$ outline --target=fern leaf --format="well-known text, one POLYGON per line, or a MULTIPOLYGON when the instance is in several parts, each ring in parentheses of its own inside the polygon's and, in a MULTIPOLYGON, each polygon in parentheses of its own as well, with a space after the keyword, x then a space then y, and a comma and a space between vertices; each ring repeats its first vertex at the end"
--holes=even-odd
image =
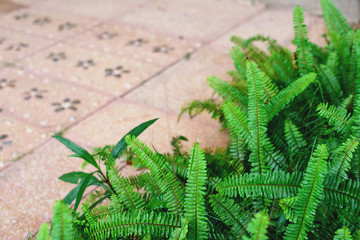
POLYGON ((260 173, 265 172, 269 169, 266 167, 263 150, 263 144, 267 129, 266 126, 266 117, 265 112, 263 107, 264 103, 264 88, 263 83, 260 72, 257 66, 254 62, 249 61, 247 64, 248 95, 249 104, 248 111, 248 124, 250 132, 252 137, 249 142, 249 145, 251 152, 249 159, 250 164, 251 163, 252 167, 251 171, 260 173))
POLYGON ((317 108, 318 114, 322 117, 326 118, 328 120, 329 124, 335 127, 338 132, 340 132, 345 133, 350 126, 349 122, 350 118, 350 116, 345 109, 339 109, 335 107, 337 106, 332 105, 328 106, 328 103, 320 103, 317 108))
POLYGON ((246 173, 242 175, 233 175, 229 177, 223 179, 217 184, 216 189, 220 194, 223 194, 229 197, 254 197, 263 196, 270 199, 279 199, 292 197, 296 195, 300 187, 300 181, 301 175, 295 172, 292 174, 280 171, 277 171, 273 173, 257 174, 252 173, 250 174, 246 173))
POLYGON ((212 99, 206 99, 204 100, 194 100, 182 106, 181 110, 178 116, 178 120, 180 120, 181 116, 185 113, 187 113, 192 117, 196 115, 200 115, 201 113, 206 112, 210 113, 212 118, 218 120, 222 121, 223 115, 222 111, 221 110, 221 104, 216 102, 212 99))
POLYGON ((240 136, 237 132, 229 128, 229 136, 230 138, 229 151, 231 155, 234 159, 243 160, 246 152, 245 146, 245 142, 240 136))
POLYGON ((269 224, 269 217, 266 213, 262 212, 261 212, 254 214, 254 217, 250 223, 249 222, 248 231, 254 234, 250 237, 248 237, 244 236, 243 240, 267 240, 268 238, 268 236, 266 236, 267 232, 267 228, 269 224))
POLYGON ((49 237, 49 225, 45 223, 43 223, 42 225, 41 223, 40 229, 37 235, 37 240, 47 240, 51 239, 49 237))
POLYGON ((274 97, 271 100, 266 106, 265 104, 265 109, 267 113, 267 121, 269 121, 281 111, 289 103, 298 95, 302 93, 315 79, 316 75, 315 73, 310 73, 298 79, 293 82, 287 87, 283 89, 274 97))
POLYGON ((349 230, 349 229, 344 226, 343 228, 339 229, 335 232, 336 235, 334 236, 334 240, 351 240, 353 239, 349 230))
POLYGON ((126 178, 119 176, 121 175, 119 171, 114 167, 112 166, 108 166, 108 174, 110 182, 114 188, 114 189, 119 201, 123 204, 126 205, 127 208, 132 209, 140 209, 144 208, 145 203, 141 197, 140 193, 134 191, 134 188, 126 178))
POLYGON ((233 131, 237 132, 243 140, 247 143, 249 142, 251 137, 249 128, 248 127, 248 118, 245 112, 241 111, 241 109, 231 102, 225 102, 223 106, 223 110, 225 117, 227 125, 227 127, 233 131))
POLYGON ((357 94, 354 98, 354 108, 351 124, 351 134, 353 137, 360 138, 360 94, 357 94))
POLYGON ((117 239, 121 237, 133 236, 145 234, 145 233, 158 238, 169 237, 172 232, 177 228, 180 228, 180 221, 177 216, 169 213, 157 212, 151 212, 140 210, 135 210, 133 211, 128 211, 117 214, 111 214, 106 218, 101 220, 95 224, 88 227, 84 229, 85 239, 92 239, 96 240, 109 239, 117 239))
POLYGON ((207 234, 208 228, 206 221, 207 217, 206 216, 204 195, 205 195, 206 166, 205 158, 203 153, 198 143, 195 143, 191 151, 188 169, 188 177, 186 186, 185 203, 185 217, 189 222, 189 228, 188 239, 206 239, 208 238, 207 234))
POLYGON ((334 156, 330 164, 329 170, 329 174, 336 178, 341 178, 347 180, 348 178, 346 172, 350 170, 350 163, 353 157, 353 153, 357 148, 359 144, 359 139, 357 138, 351 138, 344 142, 337 150, 336 148, 334 156))
POLYGON ((331 0, 321 0, 321 4, 323 12, 323 15, 328 31, 338 32, 342 35, 344 35, 349 31, 352 29, 342 14, 337 8, 331 0))
POLYGON ((324 187, 325 197, 326 201, 340 208, 343 208, 344 206, 349 207, 352 209, 358 209, 360 205, 360 184, 358 181, 354 181, 350 179, 349 180, 340 184, 336 181, 326 185, 325 189, 324 187))
POLYGON ((178 213, 182 213, 182 210, 184 202, 184 194, 179 181, 165 162, 160 159, 160 155, 151 151, 145 144, 135 137, 127 136, 126 141, 131 149, 137 154, 142 162, 146 167, 150 169, 151 174, 156 180, 159 184, 161 191, 164 195, 164 198, 167 203, 168 209, 172 212, 178 213))
POLYGON ((294 15, 294 19, 295 39, 295 44, 297 47, 296 54, 297 52, 297 63, 299 67, 299 71, 301 76, 303 76, 309 73, 314 72, 313 65, 314 65, 314 61, 310 45, 309 46, 308 34, 306 26, 304 23, 304 19, 303 12, 301 8, 302 7, 296 6, 298 7, 295 7, 293 15, 294 15))
POLYGON ((186 236, 188 232, 188 226, 189 222, 185 219, 181 219, 181 228, 176 228, 172 233, 169 239, 170 240, 182 240, 186 239, 186 236))
POLYGON ((297 222, 289 225, 286 231, 284 239, 297 239, 307 239, 307 233, 310 229, 315 217, 317 206, 323 197, 324 184, 323 184, 325 177, 327 169, 326 168, 326 161, 328 154, 326 145, 319 145, 316 149, 308 164, 304 178, 301 184, 301 188, 297 196, 294 207, 297 220, 297 222))
POLYGON ((234 203, 234 200, 233 200, 221 195, 214 195, 210 197, 210 202, 213 210, 227 226, 231 227, 232 234, 238 238, 244 235, 250 236, 249 232, 247 232, 246 227, 248 223, 249 215, 243 212, 238 204, 234 203))
POLYGON ((85 203, 84 202, 81 206, 81 209, 84 215, 86 220, 91 224, 95 224, 95 217, 93 213, 89 209, 88 205, 85 203))
POLYGON ((52 232, 51 239, 54 240, 73 240, 74 238, 73 219, 72 221, 71 211, 68 206, 61 201, 57 201, 53 207, 54 213, 52 224, 52 232))
POLYGON ((284 128, 285 136, 286 140, 290 151, 292 152, 296 151, 305 146, 306 146, 306 143, 302 135, 296 126, 291 120, 287 119, 286 118, 285 125, 285 130, 284 128))
POLYGON ((235 48, 234 46, 230 52, 230 54, 233 60, 235 68, 236 68, 237 72, 242 80, 246 80, 246 65, 245 61, 246 57, 245 56, 240 50, 237 46, 235 48))
POLYGON ((333 101, 337 102, 340 97, 342 97, 343 93, 340 86, 338 78, 336 77, 334 72, 326 65, 320 65, 318 68, 318 69, 320 76, 320 80, 322 84, 322 86, 324 86, 331 97, 333 101))
POLYGON ((261 73, 261 77, 263 81, 264 89, 264 93, 265 93, 264 97, 264 101, 265 103, 267 102, 277 94, 278 94, 279 90, 277 87, 265 73, 261 73))
POLYGON ((283 210, 285 214, 287 219, 292 222, 296 223, 296 217, 294 208, 294 204, 296 200, 296 197, 292 197, 290 198, 282 199, 279 201, 279 205, 283 210))

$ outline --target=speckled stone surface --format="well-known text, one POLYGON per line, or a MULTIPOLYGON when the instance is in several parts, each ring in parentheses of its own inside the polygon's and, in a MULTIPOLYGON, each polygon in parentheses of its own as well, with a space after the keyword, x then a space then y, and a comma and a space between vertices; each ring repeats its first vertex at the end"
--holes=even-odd
MULTIPOLYGON (((212 97, 212 91, 207 85, 207 76, 215 76, 228 81, 227 71, 233 69, 232 61, 228 54, 231 47, 230 36, 237 35, 247 37, 260 33, 277 38, 279 43, 289 46, 293 36, 292 21, 292 8, 267 9, 264 4, 251 4, 249 0, 185 0, 181 1, 165 0, 61 0, 13 0, 14 4, 0 10, 0 234, 0 240, 26 239, 27 232, 36 233, 41 223, 51 219, 53 203, 64 197, 73 186, 59 181, 58 177, 67 172, 80 170, 82 160, 66 157, 71 154, 63 145, 51 138, 53 134, 60 133, 89 150, 109 144, 115 144, 124 134, 137 125, 152 118, 160 119, 140 136, 143 141, 161 152, 171 152, 170 141, 173 136, 183 135, 190 140, 184 144, 187 149, 197 140, 203 148, 213 148, 226 145, 228 141, 226 133, 219 131, 221 126, 207 115, 192 117, 184 116, 177 122, 179 110, 183 104, 194 99, 204 99, 212 97)), ((324 31, 324 23, 316 16, 306 14, 311 41, 321 42, 320 34, 324 31)), ((134 169, 127 167, 122 170, 123 175, 137 174, 134 169)))

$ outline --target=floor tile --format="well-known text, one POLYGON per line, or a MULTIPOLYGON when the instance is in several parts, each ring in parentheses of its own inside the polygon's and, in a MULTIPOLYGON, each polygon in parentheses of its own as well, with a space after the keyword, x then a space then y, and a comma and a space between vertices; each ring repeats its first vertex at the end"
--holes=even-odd
POLYGON ((154 32, 147 31, 127 25, 112 23, 104 23, 92 29, 74 39, 72 39, 68 42, 81 46, 86 46, 91 49, 101 50, 112 54, 116 54, 130 57, 141 61, 163 66, 165 66, 171 63, 187 54, 192 52, 195 48, 200 47, 201 44, 185 39, 181 36, 174 38, 158 34, 154 32))
POLYGON ((66 132, 65 137, 72 139, 90 147, 101 147, 107 144, 114 145, 129 131, 140 123, 156 118, 160 118, 139 137, 150 146, 154 146, 159 152, 167 152, 171 151, 170 142, 173 136, 183 135, 190 140, 186 145, 187 149, 197 140, 202 147, 223 146, 227 143, 227 137, 225 133, 220 131, 220 125, 215 121, 209 118, 204 119, 200 117, 191 120, 187 117, 183 118, 177 123, 177 114, 170 113, 144 105, 120 99, 105 108, 95 115, 83 121, 66 132))
POLYGON ((5 61, 12 62, 17 59, 21 59, 25 58, 38 51, 54 43, 54 41, 25 34, 11 31, 4 29, 0 29, 0 61, 5 61))
POLYGON ((55 14, 49 11, 33 9, 29 8, 25 8, 20 10, 9 13, 0 17, 0 27, 2 28, 20 32, 23 33, 45 37, 50 39, 54 39, 59 40, 59 39, 68 38, 81 33, 97 24, 99 21, 97 20, 80 18, 66 14, 55 14))
POLYGON ((69 191, 75 186, 61 181, 57 178, 65 173, 73 171, 81 171, 82 159, 66 157, 72 154, 61 144, 55 140, 51 140, 32 153, 11 165, 4 170, 0 171, 0 207, 1 211, 0 226, 0 235, 2 240, 23 239, 27 236, 27 230, 34 234, 37 230, 42 222, 49 221, 52 215, 52 208, 56 200, 64 198, 69 191))
POLYGON ((8 70, 4 70, 0 72, 0 101, 2 104, 3 112, 7 113, 30 123, 45 130, 50 133, 55 133, 74 123, 85 116, 91 113, 109 101, 111 97, 64 82, 22 71, 8 70))
POLYGON ((102 52, 96 51, 60 43, 41 52, 26 60, 25 67, 30 69, 38 73, 42 73, 55 76, 107 93, 115 95, 120 95, 132 88, 158 71, 163 67, 156 66, 141 62, 131 58, 117 56, 102 52))
POLYGON ((148 82, 125 96, 126 99, 170 111, 178 113, 183 105, 184 104, 195 99, 205 99, 211 97, 213 93, 212 89, 208 86, 206 81, 208 76, 216 76, 225 80, 229 80, 229 76, 225 73, 229 70, 234 69, 231 58, 228 53, 222 50, 219 50, 212 45, 200 49, 197 53, 192 54, 189 59, 184 59, 174 66, 169 68, 160 75, 152 79, 148 82))
POLYGON ((2 112, 0 112, 0 171, 9 164, 14 161, 18 158, 27 153, 45 141, 49 136, 45 132, 45 131, 6 115, 2 112))

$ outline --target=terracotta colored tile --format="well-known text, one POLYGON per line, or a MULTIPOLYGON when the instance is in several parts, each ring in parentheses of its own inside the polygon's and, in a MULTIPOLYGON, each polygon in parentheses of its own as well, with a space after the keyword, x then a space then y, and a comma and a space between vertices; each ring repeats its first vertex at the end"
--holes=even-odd
POLYGON ((27 153, 42 143, 48 138, 48 134, 44 131, 40 129, 5 115, 4 113, 0 113, 0 170, 16 159, 22 155, 27 153))
POLYGON ((140 62, 130 58, 122 57, 77 47, 60 43, 41 52, 26 60, 25 67, 39 73, 43 73, 56 76, 85 86, 111 94, 118 95, 124 93, 161 69, 160 67, 140 62))
POLYGON ((207 84, 207 76, 216 76, 227 81, 230 77, 225 73, 229 70, 234 69, 231 58, 228 53, 218 50, 211 45, 201 49, 195 53, 187 60, 185 59, 168 69, 160 75, 152 79, 148 82, 132 92, 125 96, 124 98, 154 107, 166 110, 170 110, 178 113, 183 105, 188 102, 197 99, 205 99, 211 97, 213 92, 211 88, 207 84))
POLYGON ((21 59, 26 57, 32 54, 49 45, 53 44, 53 41, 42 38, 32 36, 21 33, 9 31, 4 29, 0 29, 0 61, 13 61, 17 59, 21 59))
POLYGON ((49 1, 44 1, 36 7, 43 9, 55 10, 61 12, 69 14, 86 16, 91 17, 102 19, 107 19, 111 17, 117 17, 142 5, 142 4, 146 4, 150 0, 120 0, 122 1, 114 0, 107 0, 99 2, 98 0, 75 0, 77 1, 69 0, 64 0, 60 1, 54 0, 47 0, 49 1))
POLYGON ((51 133, 59 131, 82 118, 91 113, 111 99, 110 97, 90 90, 84 89, 75 85, 70 85, 64 82, 22 71, 5 70, 0 72, 3 83, 1 83, 3 87, 0 91, 0 102, 3 103, 2 107, 4 112, 8 113, 22 119, 51 133))
POLYGON ((24 238, 27 234, 27 230, 33 233, 37 231, 42 222, 49 221, 52 215, 52 207, 56 200, 64 198, 66 195, 75 185, 60 181, 58 177, 65 173, 73 171, 81 171, 82 159, 66 157, 72 153, 66 149, 62 144, 54 140, 51 140, 27 156, 11 165, 4 170, 0 172, 0 207, 1 211, 0 226, 0 233, 1 239, 7 240, 24 238))
POLYGON ((99 22, 96 20, 79 18, 65 14, 55 14, 50 11, 31 9, 25 9, 15 11, 1 17, 0 20, 0 26, 3 28, 18 31, 24 33, 36 35, 52 39, 57 39, 68 38, 83 32, 87 29, 97 24, 99 22))
POLYGON ((150 146, 154 146, 159 152, 167 152, 171 151, 170 142, 173 136, 181 135, 185 136, 189 139, 188 148, 197 140, 203 147, 220 146, 224 146, 227 142, 227 136, 223 133, 219 132, 220 128, 219 124, 210 118, 205 119, 200 117, 192 120, 186 117, 182 118, 180 122, 177 122, 177 114, 172 114, 147 106, 124 100, 118 100, 105 108, 95 115, 89 118, 70 129, 65 135, 67 138, 72 139, 92 147, 101 147, 107 144, 116 144, 126 133, 139 124, 154 118, 159 118, 159 120, 142 133, 140 138, 150 146))
POLYGON ((87 31, 84 35, 80 35, 76 38, 69 41, 73 44, 81 46, 86 46, 91 49, 101 50, 113 54, 117 54, 133 58, 137 60, 159 65, 167 65, 182 57, 196 48, 200 46, 200 43, 195 43, 182 37, 176 38, 160 35, 154 32, 147 31, 129 26, 124 26, 123 24, 107 23, 94 27, 91 31, 87 31))

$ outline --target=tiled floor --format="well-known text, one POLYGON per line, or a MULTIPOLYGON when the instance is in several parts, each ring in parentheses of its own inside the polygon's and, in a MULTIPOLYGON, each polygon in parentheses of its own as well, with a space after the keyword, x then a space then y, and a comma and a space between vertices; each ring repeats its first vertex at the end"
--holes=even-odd
MULTIPOLYGON (((229 39, 233 34, 247 37, 260 33, 273 36, 283 45, 289 46, 292 38, 292 9, 267 9, 263 4, 252 4, 246 0, 185 0, 181 1, 165 0, 76 0, 16 0, 17 5, 12 6, 10 1, 0 12, 0 240, 26 238, 27 231, 35 234, 41 222, 51 219, 51 208, 55 200, 63 198, 72 187, 56 179, 65 172, 80 170, 81 163, 79 159, 66 157, 71 153, 50 136, 58 132, 89 149, 99 146, 116 143, 122 135, 141 122, 157 117, 161 118, 141 136, 144 141, 154 146, 161 152, 169 151, 171 136, 184 135, 189 139, 188 148, 196 139, 204 147, 225 146, 228 141, 225 132, 219 132, 220 125, 208 116, 199 116, 192 119, 184 115, 178 123, 177 116, 183 104, 193 99, 204 99, 213 95, 206 83, 206 77, 214 75, 223 79, 229 79, 226 72, 233 69, 228 53, 232 45, 229 39)), ((320 35, 324 30, 324 24, 317 16, 306 14, 311 39, 321 43, 320 35)))

